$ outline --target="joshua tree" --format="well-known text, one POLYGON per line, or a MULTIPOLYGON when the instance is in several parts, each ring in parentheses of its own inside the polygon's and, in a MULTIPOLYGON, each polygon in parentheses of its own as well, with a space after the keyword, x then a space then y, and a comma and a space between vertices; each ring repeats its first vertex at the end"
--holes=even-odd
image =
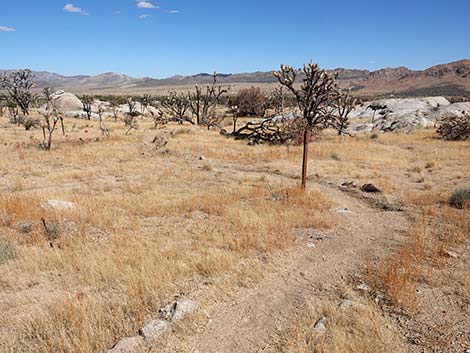
POLYGON ((202 90, 197 84, 195 87, 195 94, 189 94, 190 109, 192 114, 196 116, 196 122, 198 125, 203 124, 207 125, 205 120, 208 119, 209 112, 219 101, 222 95, 228 92, 228 89, 223 88, 222 85, 217 85, 217 73, 213 73, 213 81, 211 85, 207 85, 205 95, 202 90))
POLYGON ((119 105, 115 102, 113 100, 110 104, 110 106, 112 110, 114 121, 117 122, 119 109, 119 105))
POLYGON ((5 107, 6 103, 6 97, 5 95, 0 93, 0 117, 3 117, 5 107))
POLYGON ((103 106, 101 105, 99 105, 98 110, 99 122, 99 126, 102 133, 102 134, 107 136, 108 137, 110 136, 110 132, 108 128, 106 126, 103 118, 104 112, 105 111, 103 106))
POLYGON ((185 121, 187 121, 194 125, 194 122, 186 116, 186 114, 190 106, 190 101, 186 94, 182 93, 178 93, 174 91, 169 92, 169 96, 164 99, 161 104, 169 113, 173 115, 175 120, 181 124, 185 121))
POLYGON ((5 105, 8 111, 9 115, 10 122, 19 126, 21 125, 22 120, 19 116, 19 109, 17 103, 9 97, 6 100, 6 101, 5 105))
POLYGON ((136 102, 131 98, 133 97, 128 97, 127 101, 128 109, 129 110, 126 115, 124 119, 125 125, 130 127, 129 128, 125 134, 127 135, 132 131, 130 130, 136 129, 136 131, 138 127, 136 118, 139 114, 136 110, 136 102))
POLYGON ((336 116, 333 120, 335 127, 338 132, 338 135, 344 135, 349 126, 349 115, 354 108, 356 104, 356 100, 352 98, 347 94, 344 94, 339 96, 336 104, 335 111, 336 116))
POLYGON ((81 98, 82 103, 83 107, 83 111, 86 113, 88 121, 89 120, 91 120, 92 112, 93 97, 87 95, 83 95, 81 98))
POLYGON ((134 117, 138 115, 138 113, 136 107, 136 102, 131 98, 133 97, 128 97, 127 99, 128 111, 129 109, 128 113, 129 115, 134 117))
POLYGON ((145 111, 150 104, 151 103, 151 99, 150 95, 146 94, 143 95, 143 96, 139 98, 141 105, 141 113, 142 115, 146 112, 145 111))
POLYGON ((232 115, 233 129, 233 133, 235 133, 237 129, 237 123, 239 116, 239 109, 237 105, 231 105, 230 108, 230 112, 232 115))
POLYGON ((382 110, 387 108, 386 106, 375 102, 367 107, 373 110, 372 123, 374 123, 375 119, 376 112, 379 110, 382 110))
POLYGON ((0 88, 5 90, 9 98, 18 106, 22 113, 23 117, 26 117, 29 113, 29 108, 32 102, 35 100, 36 96, 32 91, 36 84, 35 80, 35 76, 30 70, 26 69, 25 70, 13 71, 7 76, 5 75, 0 81, 0 88))
POLYGON ((286 95, 282 86, 281 87, 274 89, 267 97, 266 102, 266 106, 274 109, 276 115, 278 115, 284 112, 285 103, 286 97, 286 95))
POLYGON ((61 124, 63 134, 65 135, 65 130, 62 115, 59 114, 54 106, 54 103, 52 97, 52 88, 46 88, 42 91, 46 99, 46 106, 45 111, 41 112, 43 119, 42 127, 43 133, 43 141, 41 147, 46 150, 50 150, 52 143, 52 137, 56 129, 58 123, 60 122, 61 124))
POLYGON ((152 113, 151 114, 154 121, 154 127, 157 128, 158 128, 159 125, 164 125, 168 123, 168 121, 165 117, 163 113, 159 110, 158 109, 156 114, 152 113))
POLYGON ((308 151, 308 144, 311 138, 311 134, 312 130, 327 128, 331 123, 331 116, 328 111, 329 107, 335 106, 338 98, 341 94, 334 78, 329 75, 326 71, 320 68, 317 64, 310 63, 304 65, 303 69, 297 70, 290 66, 282 65, 279 71, 274 72, 274 76, 279 80, 280 84, 286 87, 295 96, 298 107, 301 112, 304 124, 303 139, 304 145, 302 171, 302 188, 306 189, 308 151), (302 83, 299 87, 295 87, 296 78, 303 73, 302 83))

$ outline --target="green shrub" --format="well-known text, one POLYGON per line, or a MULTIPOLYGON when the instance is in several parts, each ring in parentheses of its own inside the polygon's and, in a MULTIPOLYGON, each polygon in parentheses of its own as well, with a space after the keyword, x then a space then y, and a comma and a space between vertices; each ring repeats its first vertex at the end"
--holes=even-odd
POLYGON ((461 209, 470 206, 470 187, 466 187, 466 188, 459 189, 455 191, 454 191, 449 200, 449 204, 454 207, 461 209))
POLYGON ((0 265, 5 263, 9 260, 13 258, 15 256, 15 252, 13 247, 9 242, 5 241, 4 241, 0 243, 0 265))

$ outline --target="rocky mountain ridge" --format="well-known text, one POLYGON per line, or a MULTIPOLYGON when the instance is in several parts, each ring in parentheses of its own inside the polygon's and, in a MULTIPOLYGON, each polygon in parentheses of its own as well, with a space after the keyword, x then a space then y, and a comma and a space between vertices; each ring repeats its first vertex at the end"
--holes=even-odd
MULTIPOLYGON (((437 65, 424 70, 415 71, 405 67, 385 68, 374 71, 339 68, 328 71, 338 73, 338 82, 342 87, 358 94, 392 94, 409 96, 418 95, 470 95, 470 58, 445 64, 437 65)), ((73 92, 74 88, 96 90, 111 88, 116 89, 122 89, 167 87, 211 83, 212 75, 205 72, 190 76, 183 76, 179 75, 167 78, 159 79, 147 77, 141 78, 135 78, 122 74, 110 72, 94 76, 81 75, 73 76, 68 76, 42 71, 36 71, 37 83, 38 88, 49 86, 67 89, 73 92)), ((218 82, 225 84, 273 84, 277 82, 271 71, 261 72, 230 74, 219 74, 218 82)), ((1 76, 11 70, 0 70, 1 76)))

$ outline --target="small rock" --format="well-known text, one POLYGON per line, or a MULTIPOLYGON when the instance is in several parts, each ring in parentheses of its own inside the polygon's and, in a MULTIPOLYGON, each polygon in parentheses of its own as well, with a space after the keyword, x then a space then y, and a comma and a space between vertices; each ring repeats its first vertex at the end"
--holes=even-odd
POLYGON ((170 321, 174 321, 181 320, 185 316, 191 312, 197 307, 197 303, 195 301, 188 299, 184 299, 170 304, 165 307, 161 308, 159 312, 159 317, 164 320, 170 321))
POLYGON ((445 255, 452 258, 456 258, 460 257, 460 254, 459 254, 455 252, 450 250, 446 250, 445 252, 444 250, 445 255))
POLYGON ((316 332, 321 333, 319 332, 323 332, 326 330, 326 326, 327 318, 323 316, 315 323, 313 328, 316 332))
POLYGON ((334 212, 341 214, 348 214, 353 212, 347 208, 336 208, 338 209, 334 209, 334 212))
POLYGON ((354 307, 355 305, 355 304, 352 300, 348 299, 343 299, 339 305, 339 308, 342 309, 349 309, 354 307))
POLYGON ((27 234, 31 233, 32 229, 32 224, 30 223, 23 223, 20 225, 20 229, 23 234, 27 234))
POLYGON ((74 203, 72 202, 65 201, 61 200, 48 200, 45 206, 55 209, 61 210, 70 209, 68 210, 73 209, 76 207, 74 203))
POLYGON ((366 284, 364 283, 362 283, 356 286, 357 291, 358 290, 365 291, 367 292, 370 291, 370 287, 366 284))
POLYGON ((307 248, 315 248, 316 247, 315 243, 309 242, 311 243, 307 243, 307 248))
POLYGON ((352 189, 357 187, 357 185, 355 181, 345 181, 347 182, 343 182, 340 186, 341 189, 352 189))
POLYGON ((198 304, 194 301, 189 299, 185 299, 177 302, 175 312, 174 310, 173 320, 180 320, 188 314, 195 310, 198 304))
POLYGON ((161 334, 166 330, 168 326, 168 322, 161 319, 155 319, 157 320, 153 320, 139 330, 139 334, 146 339, 149 339, 161 334))
POLYGON ((109 350, 108 349, 107 353, 137 353, 141 351, 145 346, 144 340, 143 338, 139 336, 134 336, 136 337, 130 337, 122 339, 115 345, 109 350))
POLYGON ((201 160, 205 160, 205 157, 203 156, 199 156, 199 158, 197 159, 201 160))
POLYGON ((369 184, 365 184, 361 187, 361 191, 369 193, 381 193, 382 191, 377 187, 373 184, 371 183, 367 183, 369 184))

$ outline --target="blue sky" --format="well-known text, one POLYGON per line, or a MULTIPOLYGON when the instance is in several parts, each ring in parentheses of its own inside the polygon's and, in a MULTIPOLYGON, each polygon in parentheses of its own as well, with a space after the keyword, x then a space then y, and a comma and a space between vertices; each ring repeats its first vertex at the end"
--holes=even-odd
POLYGON ((399 0, 391 1, 369 0, 199 0, 64 0, 0 0, 0 69, 27 67, 36 70, 45 70, 68 75, 79 74, 96 74, 112 71, 135 76, 167 77, 176 74, 190 74, 216 71, 226 73, 276 69, 282 62, 297 66, 311 59, 326 68, 340 67, 374 69, 391 66, 405 66, 415 69, 422 69, 437 64, 470 57, 470 0, 399 0))

